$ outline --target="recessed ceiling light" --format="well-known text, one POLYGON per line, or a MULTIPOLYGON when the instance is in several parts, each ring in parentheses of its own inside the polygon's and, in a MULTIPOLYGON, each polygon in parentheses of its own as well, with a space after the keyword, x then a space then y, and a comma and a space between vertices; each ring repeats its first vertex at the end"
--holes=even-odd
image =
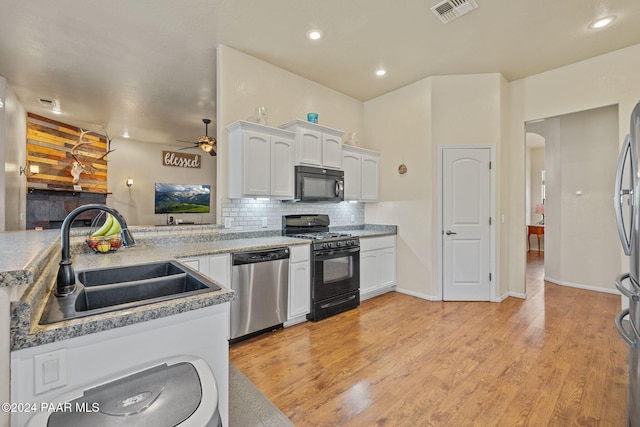
POLYGON ((386 70, 384 69, 379 69, 376 71, 376 75, 379 76, 384 76, 386 74, 386 70))
POLYGON ((309 30, 307 33, 307 37, 312 40, 317 40, 321 38, 322 37, 322 33, 318 30, 309 30))
POLYGON ((617 16, 609 16, 601 18, 591 23, 588 28, 591 29, 598 29, 603 28, 609 25, 615 21, 616 17, 617 16))

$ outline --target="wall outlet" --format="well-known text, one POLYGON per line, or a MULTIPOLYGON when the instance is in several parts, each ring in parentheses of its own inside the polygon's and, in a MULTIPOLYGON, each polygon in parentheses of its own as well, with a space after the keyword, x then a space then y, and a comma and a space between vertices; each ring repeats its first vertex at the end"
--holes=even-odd
POLYGON ((225 220, 225 228, 230 228, 232 227, 233 219, 229 217, 226 217, 225 220))
POLYGON ((267 228, 268 226, 268 217, 262 217, 262 228, 267 228))
POLYGON ((351 215, 351 223, 355 223, 355 215, 351 215))
POLYGON ((61 349, 49 353, 41 354, 34 356, 34 369, 35 391, 38 394, 56 388, 63 386, 67 384, 67 360, 66 349, 61 349))

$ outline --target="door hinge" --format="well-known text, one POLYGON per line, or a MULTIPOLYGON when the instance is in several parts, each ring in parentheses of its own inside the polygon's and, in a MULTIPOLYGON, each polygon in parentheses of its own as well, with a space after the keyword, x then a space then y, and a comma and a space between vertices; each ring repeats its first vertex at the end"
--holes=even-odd
POLYGON ((489 273, 489 280, 491 283, 492 279, 492 273, 489 273))
POLYGON ((492 167, 492 163, 493 162, 489 161, 489 168, 491 171, 492 167))
POLYGON ((492 225, 492 217, 489 217, 489 225, 492 225))

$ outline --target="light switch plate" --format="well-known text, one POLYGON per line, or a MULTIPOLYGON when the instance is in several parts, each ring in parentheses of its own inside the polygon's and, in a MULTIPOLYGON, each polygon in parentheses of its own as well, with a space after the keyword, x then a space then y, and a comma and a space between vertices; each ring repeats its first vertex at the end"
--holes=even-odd
POLYGON ((225 228, 231 228, 232 226, 233 219, 229 217, 226 217, 225 220, 225 228))
POLYGON ((262 228, 267 228, 268 226, 268 217, 262 217, 262 228))
POLYGON ((39 394, 49 390, 61 387, 67 384, 66 359, 66 349, 62 349, 51 352, 34 356, 34 383, 35 394, 39 394))

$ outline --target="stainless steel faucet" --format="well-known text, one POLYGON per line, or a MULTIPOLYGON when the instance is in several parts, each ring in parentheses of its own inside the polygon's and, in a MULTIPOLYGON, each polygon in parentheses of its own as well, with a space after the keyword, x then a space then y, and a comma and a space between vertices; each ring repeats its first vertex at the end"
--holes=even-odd
POLYGON ((75 274, 72 265, 70 254, 70 228, 72 223, 79 214, 86 211, 96 209, 109 213, 119 222, 121 229, 122 246, 131 246, 135 245, 135 241, 128 229, 125 219, 114 209, 102 204, 87 204, 79 207, 70 212, 64 220, 61 229, 61 248, 62 254, 57 277, 57 284, 55 292, 55 296, 62 297, 67 296, 73 293, 75 289, 75 274))

